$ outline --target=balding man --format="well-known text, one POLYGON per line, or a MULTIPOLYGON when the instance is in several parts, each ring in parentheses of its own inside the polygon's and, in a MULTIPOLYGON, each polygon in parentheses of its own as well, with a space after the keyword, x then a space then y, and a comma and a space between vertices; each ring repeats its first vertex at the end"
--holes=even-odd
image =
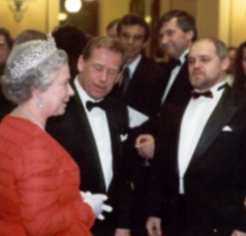
POLYGON ((210 236, 215 235, 224 236, 245 235, 246 227, 246 212, 243 204, 246 191, 246 109, 244 96, 230 87, 225 79, 225 73, 229 62, 226 47, 223 42, 216 39, 206 38, 195 42, 191 48, 188 59, 190 82, 194 89, 188 102, 184 106, 171 105, 165 110, 172 115, 166 116, 166 113, 161 115, 162 121, 159 139, 157 139, 153 166, 149 217, 146 224, 150 236, 161 235, 162 231, 169 236, 210 236))

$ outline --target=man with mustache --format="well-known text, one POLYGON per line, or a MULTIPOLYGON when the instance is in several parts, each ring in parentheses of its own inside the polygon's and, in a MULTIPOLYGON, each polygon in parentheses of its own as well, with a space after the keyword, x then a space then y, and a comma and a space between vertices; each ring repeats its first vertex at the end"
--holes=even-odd
POLYGON ((210 236, 214 235, 225 236, 244 236, 246 231, 246 213, 243 202, 246 191, 246 155, 246 125, 245 121, 246 115, 245 97, 240 91, 233 88, 227 83, 225 74, 229 63, 227 51, 225 44, 219 40, 211 38, 206 38, 195 42, 191 48, 188 58, 190 81, 193 88, 189 101, 182 106, 170 105, 165 109, 170 115, 161 114, 160 132, 156 142, 149 202, 149 217, 147 223, 147 228, 150 236, 161 235, 162 231, 169 236, 210 236))

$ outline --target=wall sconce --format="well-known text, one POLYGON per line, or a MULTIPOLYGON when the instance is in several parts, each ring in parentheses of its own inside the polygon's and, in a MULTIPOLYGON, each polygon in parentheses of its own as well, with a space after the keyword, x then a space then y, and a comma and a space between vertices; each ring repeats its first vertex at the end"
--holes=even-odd
POLYGON ((70 13, 75 13, 79 12, 79 11, 82 7, 82 0, 65 0, 65 9, 70 13))
POLYGON ((22 20, 24 13, 25 12, 27 8, 27 4, 28 0, 9 0, 9 7, 12 12, 13 12, 15 20, 18 22, 20 22, 22 20))

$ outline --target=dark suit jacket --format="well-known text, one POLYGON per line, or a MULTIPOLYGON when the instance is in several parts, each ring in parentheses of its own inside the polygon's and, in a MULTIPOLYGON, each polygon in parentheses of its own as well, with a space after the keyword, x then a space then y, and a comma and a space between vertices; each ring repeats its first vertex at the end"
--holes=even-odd
POLYGON ((120 135, 125 133, 128 123, 127 111, 125 105, 117 101, 107 97, 107 104, 108 108, 106 113, 108 119, 111 137, 113 157, 113 179, 108 191, 106 191, 105 184, 98 154, 93 134, 89 125, 87 117, 78 95, 76 95, 69 102, 65 115, 52 119, 48 122, 47 129, 50 134, 61 143, 61 144, 71 155, 77 163, 79 165, 81 177, 81 190, 91 191, 93 193, 106 193, 109 197, 109 204, 114 207, 113 216, 116 226, 123 227, 128 227, 130 218, 129 216, 130 192, 130 183, 128 177, 129 172, 128 167, 127 158, 122 155, 122 148, 120 135))
POLYGON ((186 106, 178 106, 170 105, 166 110, 170 115, 161 114, 162 122, 160 133, 157 143, 156 158, 153 165, 152 181, 150 199, 150 215, 155 216, 161 216, 161 205, 163 216, 163 228, 176 230, 176 234, 171 233, 168 235, 185 235, 183 228, 181 232, 177 222, 185 222, 185 226, 189 236, 206 235, 212 235, 216 231, 218 235, 228 236, 232 229, 246 229, 246 213, 243 203, 244 198, 246 194, 246 129, 246 112, 245 99, 237 95, 229 88, 225 90, 222 97, 207 123, 201 136, 184 177, 185 194, 182 199, 178 192, 178 182, 177 151, 179 134, 179 130, 182 118, 186 106), (185 214, 182 214, 182 209, 185 209, 185 214))
POLYGON ((157 113, 159 111, 161 94, 162 92, 163 81, 161 76, 163 72, 161 67, 151 59, 147 58, 143 56, 140 61, 128 85, 126 93, 122 97, 120 94, 121 90, 117 85, 111 94, 118 97, 121 96, 122 101, 136 109, 148 115, 152 115, 157 113))
POLYGON ((167 86, 173 66, 173 62, 171 60, 170 63, 168 63, 163 66, 162 75, 162 84, 161 88, 160 105, 158 109, 158 111, 155 115, 151 117, 151 119, 146 122, 140 127, 134 130, 134 133, 138 134, 141 133, 150 133, 155 136, 159 131, 160 113, 165 114, 169 117, 169 111, 165 109, 171 104, 175 106, 182 106, 188 102, 192 89, 192 87, 189 80, 188 65, 187 61, 183 64, 171 88, 170 89, 168 94, 164 102, 161 105, 161 99, 167 86))
MULTIPOLYGON (((192 89, 192 87, 189 80, 188 65, 187 58, 185 62, 182 66, 167 96, 166 99, 162 105, 161 104, 162 110, 166 103, 167 104, 174 104, 178 105, 183 104, 183 102, 188 100, 190 96, 190 93, 192 89)), ((165 66, 165 68, 163 76, 164 80, 163 89, 163 95, 168 83, 172 69, 172 62, 171 62, 165 66)))

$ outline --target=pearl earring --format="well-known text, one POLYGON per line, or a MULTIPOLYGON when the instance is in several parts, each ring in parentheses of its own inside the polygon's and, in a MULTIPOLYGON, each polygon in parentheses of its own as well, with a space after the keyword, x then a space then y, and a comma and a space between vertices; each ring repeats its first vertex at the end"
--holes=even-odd
POLYGON ((38 98, 36 102, 36 104, 39 109, 43 109, 44 108, 44 104, 41 98, 38 98))

